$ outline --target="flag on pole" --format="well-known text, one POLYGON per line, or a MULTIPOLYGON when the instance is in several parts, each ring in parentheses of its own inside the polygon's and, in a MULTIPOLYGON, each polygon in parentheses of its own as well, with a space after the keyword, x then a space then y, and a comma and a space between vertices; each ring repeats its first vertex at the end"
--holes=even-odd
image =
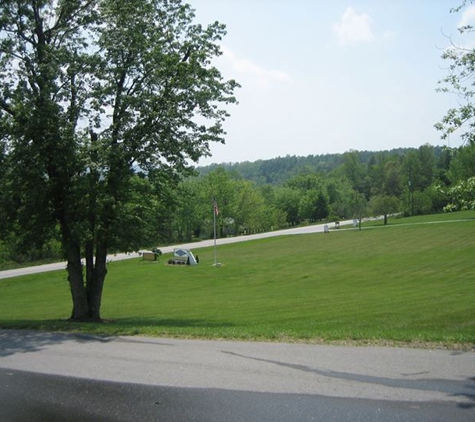
POLYGON ((219 214, 219 209, 217 203, 217 201, 215 200, 213 200, 213 210, 215 215, 218 216, 219 214))

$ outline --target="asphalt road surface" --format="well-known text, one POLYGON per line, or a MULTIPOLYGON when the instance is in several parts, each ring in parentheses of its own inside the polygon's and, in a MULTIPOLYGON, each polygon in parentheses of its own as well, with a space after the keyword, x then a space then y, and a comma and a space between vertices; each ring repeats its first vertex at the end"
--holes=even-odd
POLYGON ((374 347, 347 347, 301 344, 185 340, 136 337, 101 337, 85 335, 6 330, 0 330, 0 421, 7 421, 471 421, 475 421, 475 354, 471 352, 374 347))

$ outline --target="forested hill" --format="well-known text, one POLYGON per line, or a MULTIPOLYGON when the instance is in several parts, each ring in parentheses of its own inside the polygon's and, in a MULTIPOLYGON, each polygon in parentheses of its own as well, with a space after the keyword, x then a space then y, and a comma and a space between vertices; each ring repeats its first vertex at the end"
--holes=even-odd
MULTIPOLYGON (((305 157, 289 155, 266 160, 258 160, 254 162, 250 162, 213 164, 206 166, 196 168, 202 176, 206 175, 214 170, 218 167, 223 167, 228 171, 233 172, 238 174, 246 180, 252 181, 260 185, 266 184, 279 185, 296 175, 304 173, 325 173, 330 172, 340 166, 344 161, 344 154, 325 154, 321 155, 309 155, 305 157)), ((361 164, 369 164, 372 159, 376 156, 398 156, 403 157, 410 151, 415 150, 415 148, 398 148, 396 149, 381 151, 358 151, 359 160, 361 164)), ((440 155, 443 147, 434 147, 434 154, 437 159, 440 155)))

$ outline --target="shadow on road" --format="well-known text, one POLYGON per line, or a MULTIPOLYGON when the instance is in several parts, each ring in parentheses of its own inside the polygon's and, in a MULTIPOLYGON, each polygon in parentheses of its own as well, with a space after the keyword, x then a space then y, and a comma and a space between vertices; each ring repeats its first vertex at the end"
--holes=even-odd
MULTIPOLYGON (((132 336, 140 333, 136 329, 140 327, 150 327, 151 329, 165 327, 183 328, 192 327, 212 328, 233 327, 235 324, 211 322, 203 319, 179 319, 135 318, 133 319, 120 319, 108 322, 108 325, 114 325, 114 335, 99 335, 76 333, 35 331, 31 329, 44 323, 40 321, 32 321, 29 325, 29 329, 0 329, 0 358, 19 353, 30 353, 39 351, 51 345, 60 344, 66 342, 88 343, 93 342, 116 342, 139 343, 147 343, 159 345, 171 345, 156 340, 130 337, 117 337, 121 335, 128 336, 132 336)), ((60 320, 57 325, 57 329, 65 331, 76 329, 81 330, 81 324, 69 323, 60 320)), ((99 329, 101 324, 97 324, 99 329)))
POLYGON ((265 359, 242 355, 233 352, 223 351, 222 353, 246 359, 264 362, 300 371, 317 374, 324 377, 381 385, 387 387, 441 392, 456 397, 464 397, 470 401, 457 404, 463 408, 475 408, 475 376, 464 381, 437 379, 418 379, 392 378, 373 376, 319 369, 315 367, 265 359))
POLYGON ((110 341, 108 337, 97 336, 81 334, 54 333, 46 332, 41 332, 22 330, 0 330, 0 357, 4 357, 18 353, 29 353, 39 351, 50 345, 58 344, 69 341, 73 341, 82 343, 87 342, 106 342, 110 341))
POLYGON ((453 403, 423 402, 397 402, 378 400, 340 398, 305 394, 267 393, 248 391, 170 387, 102 381, 35 373, 0 368, 0 395, 2 402, 0 409, 0 421, 66 422, 113 421, 138 421, 253 422, 277 422, 318 420, 391 422, 398 421, 444 422, 449 421, 473 421, 473 413, 456 407, 453 403))

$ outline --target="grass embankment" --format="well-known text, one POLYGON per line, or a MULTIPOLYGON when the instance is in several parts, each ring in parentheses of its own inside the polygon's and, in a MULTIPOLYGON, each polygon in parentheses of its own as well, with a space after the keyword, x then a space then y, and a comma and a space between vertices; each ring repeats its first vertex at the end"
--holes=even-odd
POLYGON ((69 288, 64 271, 0 280, 0 326, 5 327, 76 330, 105 334, 139 334, 161 336, 276 340, 391 342, 461 344, 471 348, 475 343, 475 268, 473 262, 475 247, 475 217, 473 213, 454 214, 391 220, 389 226, 380 228, 382 222, 370 222, 364 230, 336 230, 328 234, 295 235, 234 244, 218 247, 218 260, 224 266, 213 268, 213 248, 195 249, 200 258, 200 265, 195 267, 175 267, 166 265, 166 254, 159 263, 143 262, 136 259, 111 263, 105 287, 102 312, 109 323, 76 325, 62 321, 68 317, 71 307, 69 288), (444 220, 461 220, 436 224, 414 224, 444 220))

